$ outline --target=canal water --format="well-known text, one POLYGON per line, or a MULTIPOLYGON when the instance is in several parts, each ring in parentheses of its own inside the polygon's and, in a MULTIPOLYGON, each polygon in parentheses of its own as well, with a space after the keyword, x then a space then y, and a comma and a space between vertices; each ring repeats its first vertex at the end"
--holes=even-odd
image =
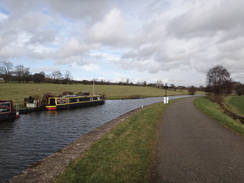
MULTIPOLYGON (((127 100, 106 100, 105 104, 101 105, 77 109, 58 111, 45 111, 21 115, 20 118, 13 121, 3 122, 0 123, 0 183, 4 182, 10 178, 18 174, 32 165, 60 149, 91 130, 134 109, 154 103, 163 101, 163 97, 156 97, 154 98, 137 99, 127 100)), ((168 98, 171 99, 187 97, 187 96, 174 96, 168 98)))

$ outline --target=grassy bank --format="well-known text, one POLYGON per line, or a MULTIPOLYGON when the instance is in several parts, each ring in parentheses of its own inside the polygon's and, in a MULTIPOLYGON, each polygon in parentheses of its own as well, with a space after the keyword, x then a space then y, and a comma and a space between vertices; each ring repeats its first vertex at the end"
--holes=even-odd
MULTIPOLYGON (((70 91, 76 93, 80 91, 88 91, 93 92, 93 85, 74 84, 70 85, 60 84, 47 84, 19 83, 0 83, 0 100, 6 100, 4 99, 12 100, 17 103, 21 106, 23 104, 24 98, 31 96, 41 96, 45 93, 51 93, 55 95, 60 94, 65 91, 70 91)), ((111 85, 95 85, 95 93, 100 93, 105 94, 107 99, 123 99, 130 98, 151 97, 164 96, 164 90, 153 87, 133 86, 111 85)), ((182 95, 187 94, 187 91, 180 92, 178 91, 168 91, 168 95, 182 95)))
POLYGON ((213 102, 210 98, 206 97, 200 97, 202 98, 197 98, 195 101, 195 105, 198 107, 209 116, 213 119, 217 121, 227 127, 233 130, 242 135, 244 135, 244 125, 228 116, 222 112, 220 106, 216 103, 213 102))
POLYGON ((237 114, 241 116, 244 116, 244 96, 230 96, 226 98, 224 102, 226 107, 230 110, 237 114))
POLYGON ((78 159, 71 164, 65 171, 65 172, 54 181, 56 183, 75 183, 80 182, 89 183, 97 183, 104 182, 108 183, 123 182, 123 183, 130 182, 141 182, 139 183, 148 182, 151 178, 151 170, 153 163, 151 163, 155 160, 156 146, 158 139, 158 123, 162 116, 163 111, 166 105, 159 103, 144 109, 135 115, 127 119, 122 123, 118 124, 115 128, 111 130, 100 140, 95 144, 78 159))

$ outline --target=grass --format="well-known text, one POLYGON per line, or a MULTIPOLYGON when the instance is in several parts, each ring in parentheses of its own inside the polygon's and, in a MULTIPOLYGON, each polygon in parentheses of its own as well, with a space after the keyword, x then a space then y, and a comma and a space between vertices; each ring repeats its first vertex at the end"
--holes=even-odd
POLYGON ((237 114, 241 116, 244 116, 244 96, 230 96, 226 98, 224 102, 227 108, 237 114))
MULTIPOLYGON (((61 94, 64 91, 70 91, 76 93, 80 91, 88 91, 93 92, 93 85, 74 84, 70 85, 60 84, 50 84, 44 83, 46 84, 23 83, 0 83, 0 100, 12 100, 16 103, 21 107, 24 103, 24 98, 31 96, 41 96, 45 93, 51 93, 55 95, 61 94)), ((130 98, 151 97, 164 96, 164 90, 153 87, 133 86, 111 85, 95 85, 95 93, 101 93, 106 95, 106 99, 123 99, 130 98)), ((182 95, 187 94, 187 91, 180 92, 178 91, 168 91, 168 95, 182 95)))
POLYGON ((158 140, 158 124, 162 116, 163 111, 166 105, 162 103, 158 103, 144 109, 135 115, 127 119, 122 123, 118 124, 115 128, 111 130, 101 139, 95 144, 78 159, 71 163, 64 173, 57 178, 54 182, 57 183, 99 183, 103 182, 110 183, 127 183, 132 182, 134 183, 139 182, 141 183, 150 181, 151 177, 151 172, 156 153, 156 148, 158 140))
POLYGON ((199 108, 209 116, 213 119, 217 121, 221 124, 233 130, 242 135, 244 135, 244 125, 241 123, 233 119, 222 112, 220 106, 216 103, 215 103, 208 97, 200 97, 202 98, 197 98, 195 101, 195 105, 199 108))

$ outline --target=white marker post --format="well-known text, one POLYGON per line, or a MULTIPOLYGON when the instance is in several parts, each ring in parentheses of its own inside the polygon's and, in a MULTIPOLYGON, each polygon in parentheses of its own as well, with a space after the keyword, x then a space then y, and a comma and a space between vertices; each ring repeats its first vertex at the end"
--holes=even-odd
POLYGON ((164 104, 168 104, 168 103, 169 97, 168 99, 167 93, 168 87, 166 83, 164 87, 165 91, 164 104))

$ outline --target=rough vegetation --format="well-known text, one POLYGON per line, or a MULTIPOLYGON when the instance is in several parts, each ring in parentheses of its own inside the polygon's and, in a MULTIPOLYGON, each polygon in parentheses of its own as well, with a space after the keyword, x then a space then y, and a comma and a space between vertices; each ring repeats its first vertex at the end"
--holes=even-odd
POLYGON ((235 113, 240 115, 243 116, 244 116, 244 96, 230 96, 226 98, 224 102, 226 107, 235 113))

